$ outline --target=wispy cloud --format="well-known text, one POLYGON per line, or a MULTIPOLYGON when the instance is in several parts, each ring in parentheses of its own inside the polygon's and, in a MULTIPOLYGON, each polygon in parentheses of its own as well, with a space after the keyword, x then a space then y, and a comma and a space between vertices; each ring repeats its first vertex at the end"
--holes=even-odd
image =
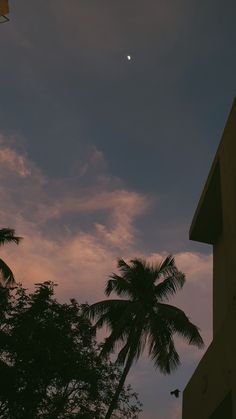
POLYGON ((31 171, 27 164, 26 160, 23 156, 18 154, 13 150, 7 147, 2 147, 4 148, 0 148, 0 164, 5 169, 3 170, 8 170, 16 173, 21 177, 26 177, 30 175, 31 171))
MULTIPOLYGON (((8 258, 12 258, 19 280, 29 283, 46 279, 50 279, 60 283, 63 290, 71 288, 75 293, 77 286, 81 296, 92 299, 102 294, 103 285, 112 268, 114 271, 117 256, 129 258, 140 255, 156 262, 166 256, 166 252, 147 254, 144 245, 138 248, 136 241, 138 232, 135 223, 138 217, 145 214, 153 199, 137 192, 126 189, 121 180, 114 179, 108 174, 103 154, 96 149, 92 149, 87 161, 88 167, 79 183, 73 184, 70 179, 47 179, 41 171, 25 155, 18 152, 5 142, 0 149, 0 156, 2 184, 0 189, 1 207, 1 221, 3 225, 15 227, 18 233, 26 238, 18 248, 9 247, 2 250, 8 258), (96 163, 92 168, 92 176, 89 167, 92 162, 96 163), (89 181, 83 189, 83 183, 88 177, 89 181), (9 178, 8 170, 16 174, 9 178)), ((188 252, 176 253, 176 264, 186 273, 187 281, 182 293, 175 298, 188 311, 196 322, 205 322, 198 310, 200 300, 205 304, 210 295, 211 265, 212 261, 210 256, 188 252)), ((206 307, 209 316, 211 311, 206 307)))
MULTIPOLYGON (((144 216, 152 202, 152 198, 126 188, 122 181, 109 175, 104 156, 98 149, 92 149, 87 161, 82 162, 80 167, 85 167, 82 173, 78 167, 78 177, 65 179, 48 179, 42 172, 26 155, 18 152, 5 141, 0 150, 1 181, 0 198, 2 202, 0 212, 2 226, 11 226, 25 238, 17 249, 14 245, 1 248, 1 255, 12 268, 16 275, 17 280, 30 289, 34 283, 46 280, 51 280, 59 284, 57 295, 62 299, 75 297, 82 301, 93 302, 104 297, 104 285, 110 273, 116 271, 116 259, 121 256, 128 260, 137 256, 146 258, 153 262, 160 261, 167 255, 166 251, 149 253, 145 249, 145 244, 137 243, 137 220, 139 216, 144 216)), ((200 327, 207 346, 211 339, 211 309, 209 303, 211 296, 212 256, 187 251, 175 254, 176 264, 186 275, 186 283, 183 290, 169 302, 182 308, 194 323, 200 327)), ((163 387, 163 378, 156 376, 153 369, 142 368, 145 362, 145 356, 138 369, 131 374, 130 380, 134 387, 139 387, 139 381, 146 382, 146 392, 151 394, 154 381, 157 389, 163 387)), ((185 366, 190 365, 199 360, 203 352, 187 345, 180 339, 176 339, 176 345, 185 366)), ((180 406, 170 406, 168 416, 174 419, 180 419, 180 406)), ((165 383, 163 390, 169 398, 169 384, 165 383)), ((155 417, 147 410, 147 415, 140 416, 146 419, 155 417)), ((150 396, 150 405, 155 404, 154 396, 150 396)))
POLYGON ((83 174, 83 180, 79 183, 73 184, 70 179, 47 179, 31 161, 14 149, 4 145, 0 151, 1 175, 3 180, 0 192, 1 202, 5 202, 1 207, 1 221, 3 225, 12 227, 25 238, 19 248, 9 247, 3 248, 2 252, 14 269, 18 280, 28 285, 42 280, 52 280, 60 284, 60 295, 69 296, 78 295, 80 299, 86 299, 90 300, 102 295, 104 283, 112 268, 114 270, 117 255, 128 251, 135 243, 136 230, 133 224, 137 217, 145 212, 149 204, 149 198, 134 191, 127 190, 121 181, 113 180, 105 171, 105 160, 102 153, 93 148, 87 162, 88 168, 83 174), (12 171, 13 175, 9 178, 8 171, 12 171), (86 184, 86 176, 89 181, 83 188, 84 180, 86 184))

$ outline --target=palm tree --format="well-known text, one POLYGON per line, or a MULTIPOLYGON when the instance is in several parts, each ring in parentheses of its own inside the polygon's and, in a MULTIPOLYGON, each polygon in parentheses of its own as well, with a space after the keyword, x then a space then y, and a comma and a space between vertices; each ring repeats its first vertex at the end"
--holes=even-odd
POLYGON ((113 411, 116 407, 123 386, 131 366, 139 357, 146 346, 156 368, 165 374, 169 374, 180 365, 180 360, 173 341, 173 335, 178 334, 190 344, 200 348, 204 345, 198 329, 188 318, 182 310, 165 302, 175 294, 177 290, 182 288, 185 282, 185 275, 177 269, 173 256, 169 255, 161 263, 152 265, 141 259, 137 258, 127 263, 122 259, 118 260, 119 275, 113 273, 107 282, 105 292, 108 297, 113 291, 121 298, 101 301, 90 306, 88 310, 89 318, 97 320, 95 325, 96 329, 107 325, 111 332, 103 344, 100 356, 105 357, 116 350, 117 346, 122 345, 117 357, 117 363, 124 366, 121 378, 106 415, 104 419, 110 419, 113 411))
MULTIPOLYGON (((4 286, 6 287, 10 287, 14 284, 15 280, 13 273, 7 264, 1 259, 0 260, 0 276, 1 274, 0 283, 4 286)), ((7 228, 3 228, 1 229, 0 230, 0 246, 5 244, 14 242, 18 245, 22 238, 15 235, 15 230, 13 229, 7 228)))

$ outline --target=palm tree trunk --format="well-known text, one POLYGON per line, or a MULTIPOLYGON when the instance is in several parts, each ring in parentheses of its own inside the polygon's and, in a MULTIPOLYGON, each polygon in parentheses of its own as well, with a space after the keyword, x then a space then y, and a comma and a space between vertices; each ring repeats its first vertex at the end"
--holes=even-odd
POLYGON ((118 385, 114 395, 107 412, 105 418, 106 419, 110 419, 113 412, 116 407, 120 394, 122 390, 127 376, 129 371, 132 364, 132 360, 130 356, 129 359, 128 359, 122 374, 118 385))

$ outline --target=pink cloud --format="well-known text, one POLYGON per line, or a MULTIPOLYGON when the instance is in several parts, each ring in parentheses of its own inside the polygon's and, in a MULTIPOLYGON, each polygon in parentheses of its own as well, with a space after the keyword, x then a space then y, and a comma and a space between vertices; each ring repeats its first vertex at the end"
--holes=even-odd
MULTIPOLYGON (((80 187, 70 189, 70 181, 61 180, 53 181, 46 179, 36 166, 13 149, 5 147, 0 157, 11 167, 15 161, 15 167, 21 174, 22 184, 6 175, 6 183, 2 172, 2 185, 0 189, 1 207, 1 215, 2 225, 16 228, 17 233, 24 236, 24 240, 18 248, 11 246, 0 249, 2 253, 16 272, 17 279, 27 285, 36 282, 50 279, 60 284, 58 291, 60 295, 71 296, 78 295, 80 299, 85 299, 93 301, 97 298, 103 298, 103 290, 105 281, 110 273, 116 269, 116 256, 125 256, 128 260, 135 256, 142 256, 152 261, 160 260, 166 256, 166 252, 149 254, 136 248, 137 231, 134 226, 134 222, 138 216, 145 214, 152 200, 134 191, 127 190, 120 180, 118 189, 116 178, 112 188, 113 179, 107 172, 105 176, 110 180, 106 183, 97 181, 106 166, 104 156, 97 150, 93 149, 88 161, 98 161, 97 169, 90 180, 91 184, 84 189, 80 187), (91 215, 90 223, 85 231, 83 223, 83 215, 91 215), (79 222, 75 225, 68 223, 71 214, 75 214, 79 222), (98 218, 101 212, 106 215, 102 223, 98 218), (56 231, 51 223, 54 219, 57 223, 56 231), (28 172, 30 167, 31 176, 25 176, 28 172), (94 179, 96 184, 94 189, 94 179)), ((174 301, 191 314, 191 318, 203 329, 207 342, 210 338, 211 332, 211 310, 209 306, 211 287, 211 256, 187 252, 183 252, 176 255, 177 266, 186 273, 187 280, 183 291, 177 295, 174 301), (203 309, 199 312, 199 303, 203 309)))
POLYGON ((3 181, 0 190, 0 199, 5 204, 0 207, 2 226, 10 226, 16 229, 17 233, 24 237, 22 244, 17 248, 13 245, 2 248, 0 252, 15 272, 17 280, 25 285, 31 287, 33 283, 48 280, 52 280, 60 284, 58 295, 66 297, 78 297, 81 301, 94 299, 103 297, 104 283, 111 271, 115 269, 117 255, 126 251, 134 244, 136 231, 134 227, 134 220, 145 212, 149 204, 148 198, 136 192, 127 190, 124 186, 121 187, 122 182, 112 178, 106 171, 105 159, 102 153, 93 148, 88 159, 88 166, 92 165, 93 176, 88 173, 83 173, 84 178, 88 175, 89 183, 85 189, 79 185, 71 188, 71 180, 54 180, 46 179, 38 168, 15 150, 8 147, 7 152, 2 154, 10 167, 16 161, 19 165, 16 170, 22 174, 22 184, 17 177, 8 177, 3 169, 2 173, 3 181), (84 230, 83 217, 90 215, 89 225, 84 230), (30 168, 32 174, 25 179, 26 168, 30 168), (69 221, 72 214, 77 220, 76 225, 69 221), (106 216, 101 224, 99 217, 102 212, 106 216), (107 178, 106 182, 100 180, 100 176, 107 178), (52 221, 56 221, 56 230, 53 226, 52 221))
MULTIPOLYGON (((56 292, 58 297, 63 300, 73 297, 82 302, 86 301, 93 302, 104 298, 104 285, 111 272, 117 271, 116 264, 117 257, 124 257, 127 261, 134 257, 143 257, 154 262, 162 260, 167 254, 166 252, 148 254, 145 250, 145 244, 138 247, 136 241, 138 232, 135 227, 136 218, 145 214, 152 202, 152 198, 127 189, 121 180, 110 176, 103 154, 94 149, 86 161, 80 164, 88 166, 75 186, 71 186, 71 178, 52 180, 46 178, 40 170, 22 154, 17 153, 12 147, 4 146, 2 156, 0 197, 2 204, 0 210, 2 225, 15 228, 17 233, 25 237, 19 248, 14 245, 0 248, 1 256, 12 268, 18 281, 31 290, 34 283, 51 280, 59 284, 56 292), (86 230, 84 226, 84 216, 89 214, 91 217, 86 230), (14 176, 8 176, 14 162, 17 169, 14 176), (77 220, 76 224, 70 223, 71 213, 77 220), (99 218, 100 213, 105 215, 102 222, 99 218), (86 188, 83 187, 83 180, 87 181, 86 188), (28 169, 31 175, 25 175, 28 169), (4 170, 6 164, 8 168, 4 170)), ((175 255, 176 264, 186 275, 186 283, 183 289, 169 302, 182 308, 194 323, 200 327, 207 347, 211 339, 211 317, 212 265, 212 256, 192 252, 182 252, 175 255)), ((138 367, 130 373, 129 380, 136 389, 144 381, 152 393, 154 383, 160 389, 163 378, 156 374, 153 368, 144 368, 147 358, 145 354, 138 367)), ((190 347, 177 337, 176 344, 184 367, 198 361, 204 353, 194 347, 190 347)), ((180 419, 178 404, 169 409, 173 419, 180 419)), ((151 419, 155 417, 147 408, 141 417, 151 419)))
POLYGON ((7 147, 1 147, 0 150, 0 166, 1 164, 5 171, 6 169, 16 173, 17 174, 21 177, 23 178, 29 176, 31 173, 30 168, 28 167, 26 159, 21 155, 19 155, 13 150, 7 147))
MULTIPOLYGON (((162 260, 168 253, 162 252, 149 254, 145 250, 145 245, 137 247, 136 242, 138 232, 134 226, 137 217, 145 214, 152 202, 152 198, 127 189, 121 180, 109 175, 104 155, 96 149, 92 149, 87 161, 81 162, 81 167, 85 168, 82 172, 78 169, 80 183, 76 181, 76 188, 71 185, 71 178, 52 180, 46 178, 40 170, 22 154, 17 153, 14 148, 4 145, 0 154, 0 162, 2 162, 0 196, 2 204, 0 210, 2 226, 9 226, 15 228, 17 233, 25 237, 19 248, 14 245, 0 248, 1 256, 13 268, 17 281, 22 282, 24 286, 32 289, 34 283, 51 280, 59 284, 56 293, 60 299, 76 298, 81 302, 94 302, 104 298, 104 285, 111 272, 117 271, 116 264, 117 257, 124 257, 127 261, 134 257, 142 257, 154 262, 162 260), (83 216, 91 215, 88 228, 84 228, 83 216), (72 213, 78 221, 75 225, 69 222, 72 213), (105 216, 101 222, 99 216, 102 212, 105 216), (9 177, 9 171, 13 171, 14 175, 9 177), (86 180, 86 189, 82 184, 86 180)), ((169 303, 176 305, 183 309, 193 322, 199 326, 207 347, 211 339, 211 306, 212 256, 193 252, 182 252, 175 255, 177 265, 186 275, 186 285, 169 303)), ((129 377, 129 382, 142 393, 139 383, 146 383, 146 392, 152 393, 154 384, 160 398, 163 379, 152 367, 145 353, 137 368, 132 370, 129 377)), ((184 367, 198 361, 204 352, 190 346, 177 337, 176 345, 184 367)), ((181 419, 180 406, 172 400, 168 416, 172 419, 181 419)), ((145 410, 139 418, 152 419, 157 418, 146 405, 145 410)), ((164 397, 168 397, 168 388, 164 397)))

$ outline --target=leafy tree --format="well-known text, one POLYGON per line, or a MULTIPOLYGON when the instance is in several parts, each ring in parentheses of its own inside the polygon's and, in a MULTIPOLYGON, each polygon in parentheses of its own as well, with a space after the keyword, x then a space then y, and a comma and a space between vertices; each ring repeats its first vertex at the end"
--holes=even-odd
POLYGON ((180 309, 165 302, 184 286, 185 280, 184 274, 178 270, 173 257, 168 255, 160 264, 152 265, 141 259, 134 259, 128 264, 122 259, 118 259, 118 267, 120 271, 120 275, 113 273, 107 283, 105 292, 108 297, 113 291, 121 298, 101 301, 89 306, 87 314, 90 318, 97 320, 95 327, 100 328, 107 325, 111 331, 110 335, 106 338, 101 351, 101 357, 105 358, 116 349, 118 344, 122 345, 117 358, 117 364, 124 365, 124 369, 105 418, 109 419, 115 410, 128 373, 132 365, 139 357, 146 346, 154 364, 162 373, 169 374, 180 364, 179 356, 175 348, 173 337, 176 333, 186 340, 188 344, 197 345, 200 349, 203 345, 203 341, 196 326, 190 322, 185 313, 180 309))
MULTIPOLYGON (((115 388, 121 377, 121 371, 109 361, 105 361, 99 358, 100 347, 96 342, 93 329, 89 320, 84 317, 84 310, 89 308, 87 304, 80 305, 76 300, 72 299, 69 304, 58 302, 54 296, 54 283, 46 282, 42 284, 36 284, 36 289, 34 293, 30 294, 19 285, 13 291, 6 288, 0 288, 0 375, 5 378, 0 380, 0 418, 5 419, 73 419, 77 418, 86 419, 103 419, 115 388)), ((116 418, 137 418, 141 405, 129 386, 122 392, 116 418)))
MULTIPOLYGON (((14 276, 11 270, 7 264, 1 259, 0 260, 0 283, 4 286, 11 286, 14 284, 15 280, 14 276)), ((18 246, 19 242, 23 239, 20 237, 15 235, 15 230, 13 229, 7 228, 4 228, 0 229, 0 246, 5 244, 8 243, 16 243, 18 246)))

